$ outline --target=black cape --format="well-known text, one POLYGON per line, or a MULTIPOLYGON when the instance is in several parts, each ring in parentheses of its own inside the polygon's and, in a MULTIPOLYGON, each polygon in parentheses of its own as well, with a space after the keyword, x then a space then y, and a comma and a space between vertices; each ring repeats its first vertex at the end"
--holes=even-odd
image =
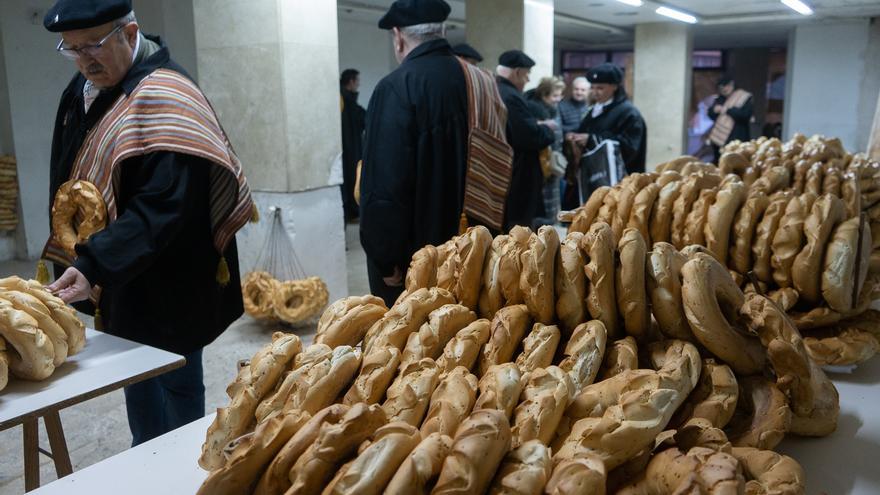
MULTIPOLYGON (((749 96, 748 100, 740 107, 727 109, 727 114, 734 119, 734 126, 727 140, 729 142, 734 140, 747 141, 751 140, 750 133, 750 124, 753 113, 753 98, 749 96)), ((708 110, 708 115, 713 121, 717 119, 718 115, 714 110, 715 105, 723 106, 727 99, 724 95, 718 95, 708 110)))
POLYGON ((542 190, 544 180, 540 165, 539 152, 554 143, 554 134, 551 128, 537 124, 538 120, 521 92, 507 78, 497 77, 499 91, 508 111, 506 132, 508 141, 514 152, 512 177, 506 205, 505 220, 505 231, 516 225, 531 227, 535 218, 544 215, 543 197, 542 190))
POLYGON ((610 105, 609 104, 598 117, 593 118, 591 112, 587 113, 578 130, 579 133, 588 133, 596 137, 599 142, 606 139, 618 140, 627 173, 645 172, 647 133, 646 124, 640 113, 627 97, 621 86, 610 105))
POLYGON ((422 43, 412 51, 398 68, 379 82, 368 105, 361 183, 360 235, 365 254, 384 276, 390 276, 396 267, 405 272, 413 252, 427 244, 440 244, 457 234, 463 199, 468 130, 466 85, 462 68, 446 40, 436 40, 422 43))
POLYGON ((346 219, 353 219, 359 217, 359 208, 354 198, 354 188, 356 180, 356 170, 358 161, 362 158, 363 142, 363 136, 366 110, 357 103, 358 94, 344 89, 341 92, 342 109, 341 114, 343 182, 342 188, 344 213, 346 219))
MULTIPOLYGON (((181 354, 188 354, 210 343, 241 315, 243 310, 236 242, 232 240, 224 254, 229 268, 230 282, 221 288, 216 280, 219 255, 214 247, 210 225, 208 168, 215 166, 200 158, 179 153, 157 152, 128 159, 121 164, 120 183, 117 193, 117 219, 76 249, 78 257, 74 264, 90 282, 104 287, 100 305, 106 333, 181 354)), ((158 38, 148 37, 161 45, 161 49, 133 66, 119 86, 101 93, 85 114, 82 94, 85 78, 78 73, 63 92, 57 114, 52 147, 50 178, 50 199, 54 197, 59 186, 69 178, 74 159, 88 132, 100 119, 122 92, 130 94, 142 79, 160 67, 189 75, 170 59, 169 51, 158 38)), ((91 304, 78 304, 76 308, 92 314, 91 304)), ((55 265, 56 276, 64 269, 55 265)))

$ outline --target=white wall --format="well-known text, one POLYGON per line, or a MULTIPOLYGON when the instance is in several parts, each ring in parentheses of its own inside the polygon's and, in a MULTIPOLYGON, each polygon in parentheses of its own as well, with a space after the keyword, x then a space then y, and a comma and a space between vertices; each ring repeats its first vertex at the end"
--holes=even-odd
POLYGON ((876 75, 877 51, 876 46, 869 51, 869 40, 879 40, 880 36, 873 35, 870 20, 860 19, 829 23, 800 25, 795 29, 789 49, 790 57, 788 76, 789 86, 786 97, 785 135, 790 136, 797 131, 810 136, 817 133, 841 138, 846 148, 855 151, 866 149, 870 125, 864 125, 862 112, 873 112, 873 107, 867 110, 864 103, 872 97, 876 99, 878 83, 876 75), (865 57, 873 57, 873 62, 865 57))
MULTIPOLYGON (((398 65, 392 51, 391 38, 389 32, 378 28, 375 22, 364 22, 346 19, 340 15, 338 19, 339 39, 339 65, 340 71, 350 68, 359 69, 361 81, 359 103, 366 109, 373 90, 381 79, 395 69, 398 65)), ((338 79, 327 83, 338 85, 338 79)))
POLYGON ((194 29, 193 10, 192 0, 133 0, 133 6, 141 30, 147 34, 159 35, 167 45, 173 59, 185 69, 197 81, 196 45, 194 29))

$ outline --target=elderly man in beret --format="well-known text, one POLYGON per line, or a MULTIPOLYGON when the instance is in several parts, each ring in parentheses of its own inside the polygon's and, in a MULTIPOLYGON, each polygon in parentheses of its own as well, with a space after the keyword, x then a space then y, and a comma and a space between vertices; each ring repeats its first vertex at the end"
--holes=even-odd
POLYGON ((508 111, 507 128, 507 139, 514 151, 513 166, 513 174, 509 190, 506 210, 505 231, 517 225, 532 227, 535 219, 544 215, 543 187, 544 179, 539 157, 540 151, 554 143, 557 124, 552 120, 540 121, 535 117, 523 95, 523 91, 530 78, 531 68, 536 64, 528 55, 518 50, 503 52, 499 58, 499 64, 496 70, 498 87, 508 111))
POLYGON ((397 0, 379 22, 379 28, 391 30, 393 50, 400 66, 378 83, 368 104, 361 183, 361 242, 366 254, 371 292, 392 305, 403 290, 403 278, 413 252, 427 244, 441 244, 457 233, 463 203, 468 141, 468 104, 466 82, 462 67, 445 37, 444 23, 450 12, 450 6, 443 0, 397 0))
POLYGON ((645 122, 640 113, 628 98, 623 85, 623 71, 613 64, 605 63, 591 69, 586 77, 590 83, 590 98, 594 103, 576 132, 567 134, 567 138, 590 149, 597 143, 607 139, 618 141, 627 174, 645 171, 647 133, 645 122))
POLYGON ((45 28, 61 35, 56 50, 79 70, 63 92, 57 114, 51 153, 50 193, 53 199, 62 185, 71 181, 90 181, 100 193, 107 207, 107 225, 75 247, 75 253, 61 244, 53 231, 42 256, 55 263, 57 273, 64 272, 48 289, 84 311, 99 313, 108 333, 186 356, 185 367, 125 388, 129 424, 134 446, 204 416, 205 404, 201 351, 243 313, 235 234, 252 217, 253 205, 240 163, 207 100, 186 72, 170 58, 169 50, 159 38, 141 34, 129 0, 58 0, 45 16, 45 28))

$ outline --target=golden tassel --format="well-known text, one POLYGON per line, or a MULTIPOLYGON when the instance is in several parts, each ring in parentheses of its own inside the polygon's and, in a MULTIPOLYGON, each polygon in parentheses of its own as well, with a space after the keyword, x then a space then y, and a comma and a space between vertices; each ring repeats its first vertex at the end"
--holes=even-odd
POLYGON ((256 224, 260 221, 260 217, 259 210, 256 204, 257 203, 252 203, 252 210, 250 219, 250 223, 256 224))
POLYGON ((459 228, 459 235, 463 235, 468 229, 469 226, 466 214, 463 212, 460 217, 459 228))
POLYGON ((226 260, 224 256, 221 256, 218 266, 217 270, 216 279, 221 287, 226 287, 230 280, 230 274, 228 265, 226 260))
POLYGON ((44 260, 40 259, 37 263, 36 274, 36 280, 42 285, 46 285, 50 283, 50 278, 47 266, 44 260))
POLYGON ((104 329, 103 320, 101 312, 102 311, 98 308, 95 309, 94 320, 94 329, 97 330, 101 331, 104 329))

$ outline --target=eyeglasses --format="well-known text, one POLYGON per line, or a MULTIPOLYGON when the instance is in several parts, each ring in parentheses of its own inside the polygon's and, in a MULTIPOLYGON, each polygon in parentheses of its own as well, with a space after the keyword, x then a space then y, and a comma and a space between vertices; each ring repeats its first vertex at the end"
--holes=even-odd
POLYGON ((70 60, 76 60, 85 55, 90 57, 94 57, 98 55, 106 42, 112 35, 120 31, 125 25, 118 26, 105 36, 96 44, 77 48, 65 47, 63 38, 59 43, 56 48, 57 51, 66 58, 70 60))

